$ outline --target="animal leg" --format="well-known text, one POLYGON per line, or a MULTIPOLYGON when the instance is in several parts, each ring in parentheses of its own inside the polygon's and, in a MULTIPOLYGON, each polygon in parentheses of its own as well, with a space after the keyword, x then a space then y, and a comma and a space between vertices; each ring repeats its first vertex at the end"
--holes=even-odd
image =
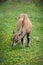
POLYGON ((30 46, 30 33, 27 33, 27 45, 30 46))
POLYGON ((21 40, 22 46, 23 44, 23 37, 21 40))
POLYGON ((21 39, 22 47, 24 48, 25 47, 24 38, 21 39))

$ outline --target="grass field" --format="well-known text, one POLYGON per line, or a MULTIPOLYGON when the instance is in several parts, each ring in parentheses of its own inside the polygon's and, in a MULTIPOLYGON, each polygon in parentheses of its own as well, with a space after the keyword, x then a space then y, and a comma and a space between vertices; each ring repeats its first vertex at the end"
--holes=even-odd
POLYGON ((43 5, 39 4, 35 4, 31 3, 33 4, 23 3, 2 3, 4 4, 0 4, 0 65, 43 65, 43 5), (14 49, 14 46, 12 49, 11 44, 11 40, 10 40, 13 29, 16 33, 17 31, 16 24, 17 18, 20 13, 24 13, 28 14, 29 17, 32 22, 32 26, 31 39, 31 47, 28 47, 22 48, 20 42, 21 44, 20 40, 19 42, 14 49))

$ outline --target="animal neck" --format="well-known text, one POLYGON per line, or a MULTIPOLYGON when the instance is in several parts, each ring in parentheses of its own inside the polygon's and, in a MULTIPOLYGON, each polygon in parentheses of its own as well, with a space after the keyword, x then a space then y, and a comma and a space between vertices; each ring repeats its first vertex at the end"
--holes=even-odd
POLYGON ((23 36, 22 34, 17 34, 18 40, 20 40, 24 37, 23 36))
POLYGON ((20 39, 24 38, 25 34, 24 32, 24 35, 22 31, 19 35, 18 33, 18 40, 22 40, 20 39))
POLYGON ((18 34, 18 40, 23 38, 24 37, 26 33, 25 29, 23 29, 21 28, 18 33, 17 36, 18 34))
POLYGON ((19 41, 21 38, 23 37, 19 35, 17 35, 17 36, 19 41))

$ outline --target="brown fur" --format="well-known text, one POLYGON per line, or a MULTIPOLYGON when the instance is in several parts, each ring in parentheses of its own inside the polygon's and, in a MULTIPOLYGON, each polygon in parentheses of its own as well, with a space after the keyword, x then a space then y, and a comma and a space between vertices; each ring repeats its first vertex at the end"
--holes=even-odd
POLYGON ((23 32, 23 36, 26 34, 31 32, 32 26, 31 22, 27 15, 28 14, 20 14, 17 21, 17 29, 19 32, 18 31, 19 35, 22 31, 23 32))
MULTIPOLYGON (((32 25, 30 20, 27 15, 28 14, 20 14, 17 20, 17 26, 18 34, 13 33, 12 39, 15 43, 16 39, 18 41, 20 38, 23 43, 23 37, 27 34, 31 35, 30 34, 32 27, 32 25)), ((28 39, 29 39, 29 38, 28 37, 28 39)))

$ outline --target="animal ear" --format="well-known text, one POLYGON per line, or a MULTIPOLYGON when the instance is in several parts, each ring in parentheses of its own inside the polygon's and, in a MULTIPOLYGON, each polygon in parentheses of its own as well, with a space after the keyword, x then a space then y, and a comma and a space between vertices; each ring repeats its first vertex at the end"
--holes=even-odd
POLYGON ((14 30, 13 33, 14 34, 15 34, 14 30))

